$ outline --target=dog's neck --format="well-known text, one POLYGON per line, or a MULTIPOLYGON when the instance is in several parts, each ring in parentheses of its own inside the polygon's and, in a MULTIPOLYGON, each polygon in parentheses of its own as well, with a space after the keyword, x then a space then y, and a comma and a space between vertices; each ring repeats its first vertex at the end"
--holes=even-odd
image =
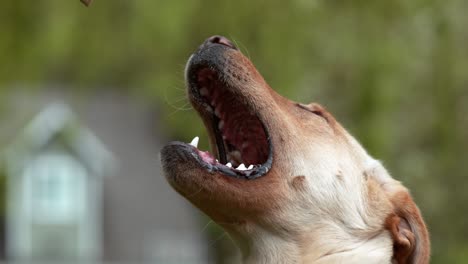
POLYGON ((287 264, 291 263, 308 264, 341 263, 391 263, 392 251, 392 242, 388 233, 384 231, 368 238, 360 238, 354 237, 327 230, 327 237, 319 231, 312 234, 302 234, 296 237, 291 236, 285 237, 265 230, 257 229, 248 236, 233 235, 234 240, 237 242, 242 254, 242 259, 244 264, 266 263, 282 263, 287 264))

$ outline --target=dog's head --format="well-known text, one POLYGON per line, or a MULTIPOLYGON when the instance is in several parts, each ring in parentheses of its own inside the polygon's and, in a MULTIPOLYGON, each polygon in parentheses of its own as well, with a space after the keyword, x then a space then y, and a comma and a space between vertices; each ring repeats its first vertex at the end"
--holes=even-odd
POLYGON ((174 141, 162 149, 162 163, 168 181, 176 190, 235 236, 247 236, 259 228, 283 236, 308 240, 307 236, 321 236, 324 241, 339 241, 342 237, 372 237, 384 231, 393 240, 394 258, 402 263, 406 261, 428 261, 428 236, 419 212, 404 187, 390 177, 380 163, 371 158, 355 139, 321 106, 315 103, 303 104, 290 101, 272 90, 249 60, 228 40, 219 36, 214 36, 205 41, 187 62, 186 77, 188 98, 201 117, 207 129, 213 154, 199 150, 196 146, 174 141))

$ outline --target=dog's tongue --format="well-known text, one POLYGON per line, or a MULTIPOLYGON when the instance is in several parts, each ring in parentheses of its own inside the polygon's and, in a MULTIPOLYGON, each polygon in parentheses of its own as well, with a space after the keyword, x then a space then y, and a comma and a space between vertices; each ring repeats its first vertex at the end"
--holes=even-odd
POLYGON ((199 155, 202 159, 204 161, 211 164, 215 164, 216 163, 216 159, 207 151, 202 151, 198 150, 199 154, 198 152, 199 155))

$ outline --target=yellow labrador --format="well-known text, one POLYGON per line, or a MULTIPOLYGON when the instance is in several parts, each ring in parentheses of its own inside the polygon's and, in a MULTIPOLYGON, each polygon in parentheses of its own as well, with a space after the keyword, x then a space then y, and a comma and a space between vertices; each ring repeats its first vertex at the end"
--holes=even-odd
POLYGON ((186 78, 188 98, 201 117, 207 129, 213 154, 197 149, 198 137, 189 144, 178 142, 171 142, 162 149, 161 156, 165 176, 173 188, 224 228, 240 248, 245 263, 428 263, 430 252, 429 236, 419 210, 405 187, 391 177, 380 162, 371 157, 355 139, 322 107, 316 103, 304 104, 293 102, 281 96, 271 89, 250 61, 226 37, 214 36, 205 41, 190 58, 186 67, 186 78))

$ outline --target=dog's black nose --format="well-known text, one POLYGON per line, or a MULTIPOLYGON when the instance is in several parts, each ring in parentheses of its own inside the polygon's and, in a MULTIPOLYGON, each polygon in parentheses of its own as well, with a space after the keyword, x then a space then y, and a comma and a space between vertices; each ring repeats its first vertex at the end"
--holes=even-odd
POLYGON ((236 50, 237 50, 237 48, 230 40, 225 37, 217 35, 210 37, 205 41, 204 45, 215 44, 220 44, 236 50))

